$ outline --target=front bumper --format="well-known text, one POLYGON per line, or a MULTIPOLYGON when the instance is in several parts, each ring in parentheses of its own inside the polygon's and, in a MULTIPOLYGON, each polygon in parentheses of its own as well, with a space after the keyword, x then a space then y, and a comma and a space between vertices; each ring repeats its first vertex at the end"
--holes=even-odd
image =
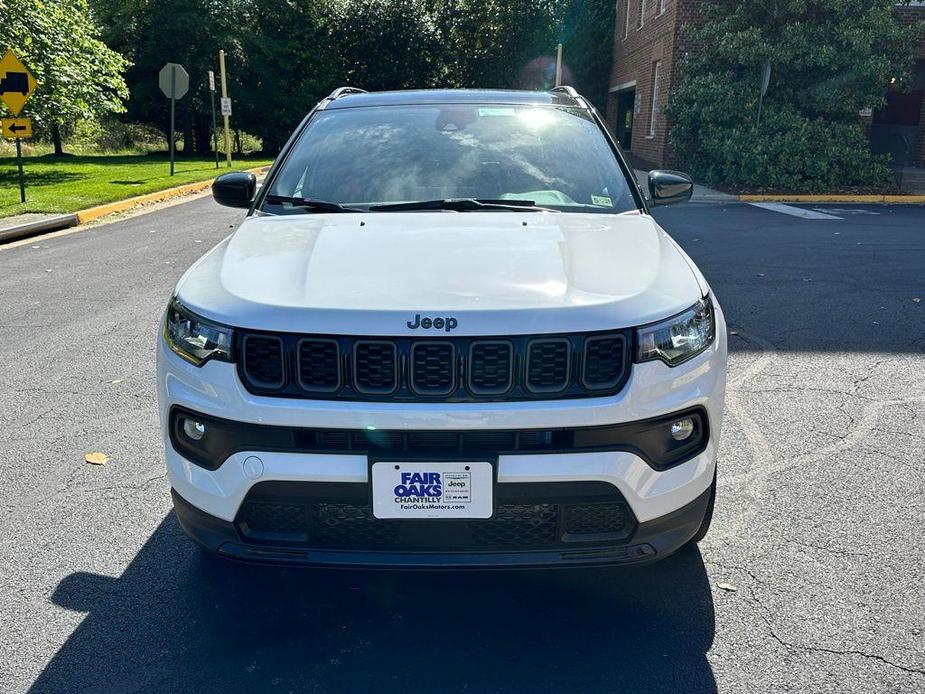
POLYGON ((726 371, 726 333, 721 311, 717 308, 717 337, 711 348, 675 369, 658 362, 634 364, 630 379, 619 394, 607 397, 552 401, 465 403, 344 402, 264 397, 251 394, 242 386, 233 364, 210 362, 198 368, 175 356, 161 340, 158 349, 158 396, 169 480, 174 491, 178 518, 185 529, 199 542, 219 553, 243 559, 360 565, 435 566, 522 566, 643 561, 670 553, 690 539, 699 527, 713 480, 722 421, 726 371), (240 510, 255 485, 272 482, 368 484, 369 462, 365 453, 287 452, 276 450, 241 450, 230 455, 218 469, 208 470, 183 457, 172 445, 168 434, 169 414, 174 407, 229 420, 280 427, 360 430, 481 431, 578 428, 634 422, 701 407, 709 421, 710 441, 700 454, 668 469, 658 471, 635 453, 625 450, 502 453, 495 458, 498 489, 520 484, 597 482, 609 484, 627 504, 638 526, 632 537, 614 546, 519 552, 352 552, 259 545, 242 541, 234 524, 240 510))
POLYGON ((210 515, 198 509, 172 489, 175 512, 183 530, 207 550, 227 558, 250 562, 290 564, 312 566, 335 566, 363 568, 472 569, 562 567, 594 565, 642 564, 666 557, 684 546, 700 528, 707 510, 712 489, 708 488, 690 503, 666 515, 637 525, 629 541, 611 544, 569 548, 492 551, 388 551, 312 549, 272 543, 252 544, 243 539, 236 524, 210 515))

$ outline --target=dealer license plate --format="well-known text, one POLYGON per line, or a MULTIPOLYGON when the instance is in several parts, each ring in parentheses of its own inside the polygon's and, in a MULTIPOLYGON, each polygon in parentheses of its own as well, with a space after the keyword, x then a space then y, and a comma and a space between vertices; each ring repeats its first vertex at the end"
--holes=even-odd
POLYGON ((490 518, 493 513, 493 470, 491 462, 374 462, 371 468, 373 515, 381 519, 420 519, 424 518, 441 519, 465 518, 480 519, 490 518))

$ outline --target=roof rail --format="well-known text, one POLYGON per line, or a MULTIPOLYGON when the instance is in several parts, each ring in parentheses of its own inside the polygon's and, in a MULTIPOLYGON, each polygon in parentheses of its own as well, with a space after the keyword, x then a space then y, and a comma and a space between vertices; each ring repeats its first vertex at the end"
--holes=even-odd
POLYGON ((562 85, 560 86, 556 86, 549 90, 552 93, 563 93, 571 97, 576 98, 580 96, 576 90, 572 86, 562 85))
POLYGON ((347 86, 343 86, 338 88, 336 88, 326 99, 333 100, 345 95, 349 94, 360 93, 367 93, 365 90, 358 88, 347 86))

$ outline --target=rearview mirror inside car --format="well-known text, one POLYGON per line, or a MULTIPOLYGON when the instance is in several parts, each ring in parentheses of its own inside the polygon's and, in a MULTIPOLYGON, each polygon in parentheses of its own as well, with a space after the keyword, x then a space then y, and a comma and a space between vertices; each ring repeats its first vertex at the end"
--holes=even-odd
POLYGON ((216 202, 224 206, 240 208, 249 208, 254 198, 256 191, 256 175, 246 172, 230 172, 217 177, 212 185, 212 194, 216 202))
POLYGON ((693 183, 691 178, 684 173, 667 170, 653 170, 648 173, 648 183, 650 202, 654 205, 664 205, 684 202, 690 199, 693 191, 693 183))

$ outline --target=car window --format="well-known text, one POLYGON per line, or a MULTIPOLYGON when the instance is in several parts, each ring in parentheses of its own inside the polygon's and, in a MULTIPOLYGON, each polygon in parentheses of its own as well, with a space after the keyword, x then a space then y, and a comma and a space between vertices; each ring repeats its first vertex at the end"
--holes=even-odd
MULTIPOLYGON (((625 177, 603 133, 587 112, 579 109, 539 106, 452 104, 333 109, 316 113, 268 189, 271 195, 329 201, 353 207, 438 199, 469 198, 499 200, 531 200, 537 205, 566 211, 619 212, 637 209, 625 177)), ((279 204, 263 206, 271 212, 301 211, 279 204)))

